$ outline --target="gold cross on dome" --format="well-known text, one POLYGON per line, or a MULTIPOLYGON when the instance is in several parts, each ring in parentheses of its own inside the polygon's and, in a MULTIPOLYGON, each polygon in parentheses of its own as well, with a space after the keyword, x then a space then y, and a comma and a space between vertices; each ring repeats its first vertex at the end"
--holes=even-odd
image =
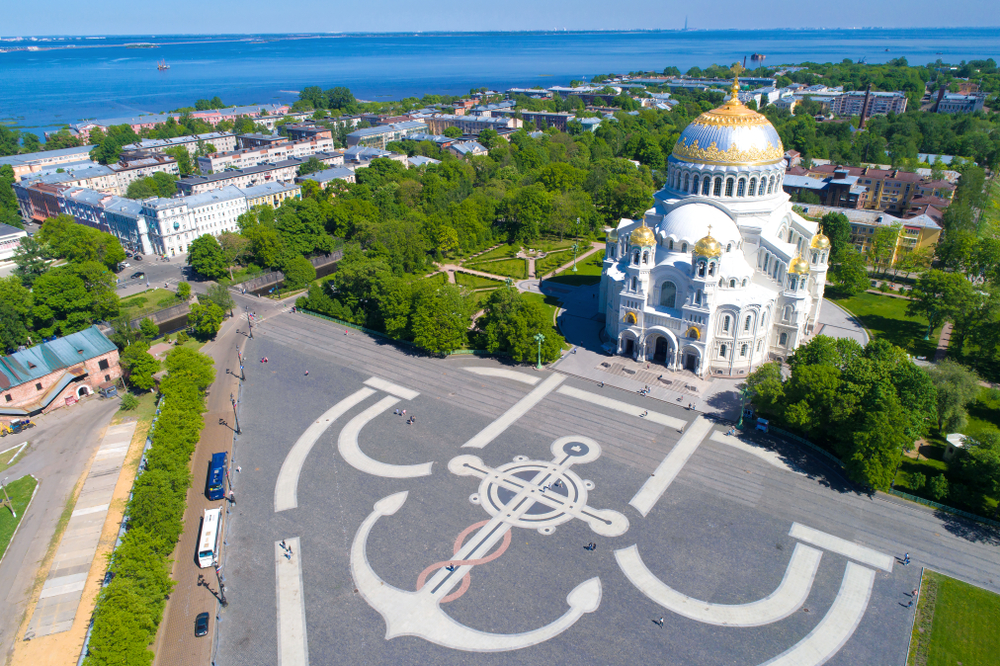
POLYGON ((730 69, 733 74, 733 82, 731 92, 732 99, 738 101, 738 94, 740 89, 738 76, 746 69, 738 62, 735 62, 730 69))

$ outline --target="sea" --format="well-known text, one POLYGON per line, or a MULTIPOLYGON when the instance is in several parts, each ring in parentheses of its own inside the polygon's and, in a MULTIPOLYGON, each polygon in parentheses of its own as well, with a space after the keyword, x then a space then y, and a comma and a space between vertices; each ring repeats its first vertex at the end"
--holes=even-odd
POLYGON ((294 101, 303 86, 348 86, 359 99, 383 101, 431 93, 460 95, 481 87, 496 90, 518 87, 565 85, 572 80, 588 80, 599 74, 654 70, 676 65, 683 72, 694 66, 729 65, 757 53, 765 55, 765 65, 849 60, 879 63, 904 56, 910 64, 949 63, 1000 56, 1000 31, 994 28, 906 29, 735 30, 494 32, 288 35, 152 35, 0 39, 0 123, 39 133, 81 120, 129 117, 193 106, 196 99, 218 97, 230 105, 294 101), (161 61, 170 69, 157 69, 161 61))

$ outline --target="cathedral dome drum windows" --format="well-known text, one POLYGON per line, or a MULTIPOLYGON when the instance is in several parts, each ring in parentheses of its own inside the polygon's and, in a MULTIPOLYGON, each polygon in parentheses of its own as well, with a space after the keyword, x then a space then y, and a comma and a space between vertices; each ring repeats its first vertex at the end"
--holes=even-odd
POLYGON ((660 291, 660 306, 672 309, 676 307, 676 303, 677 289, 675 284, 669 281, 662 284, 660 291))

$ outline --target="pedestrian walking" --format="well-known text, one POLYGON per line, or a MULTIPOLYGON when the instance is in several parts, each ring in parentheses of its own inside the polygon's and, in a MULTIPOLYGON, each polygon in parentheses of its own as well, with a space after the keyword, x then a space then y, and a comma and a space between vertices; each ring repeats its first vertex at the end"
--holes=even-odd
POLYGON ((241 472, 241 467, 239 466, 238 465, 236 469, 237 473, 241 472))
POLYGON ((911 593, 911 597, 916 597, 918 594, 918 589, 916 588, 914 588, 911 593))
POLYGON ((290 553, 286 552, 284 555, 285 558, 290 561, 291 560, 291 556, 290 553))
POLYGON ((659 619, 654 619, 653 622, 655 624, 662 628, 664 625, 664 617, 660 616, 659 619))
POLYGON ((236 503, 234 492, 231 491, 229 496, 229 500, 234 506, 236 503))
POLYGON ((915 599, 911 598, 908 603, 907 606, 907 608, 909 608, 913 606, 914 600, 915 599))
POLYGON ((287 550, 287 546, 285 540, 283 539, 280 543, 280 545, 283 550, 287 550))
POLYGON ((308 376, 309 374, 309 370, 306 370, 305 372, 305 376, 308 376))
POLYGON ((600 383, 600 388, 603 388, 604 387, 604 383, 602 380, 600 383))
POLYGON ((910 560, 908 552, 904 554, 904 555, 902 563, 903 565, 907 565, 909 564, 910 560))

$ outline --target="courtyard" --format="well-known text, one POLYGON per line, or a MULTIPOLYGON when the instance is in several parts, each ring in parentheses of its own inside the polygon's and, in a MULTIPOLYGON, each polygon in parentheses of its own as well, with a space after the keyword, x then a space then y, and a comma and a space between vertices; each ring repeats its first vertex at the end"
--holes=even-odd
MULTIPOLYGON (((891 500, 858 494, 836 471, 796 449, 765 439, 725 435, 730 425, 694 410, 550 370, 538 371, 473 357, 429 358, 305 314, 282 314, 254 327, 239 407, 240 430, 233 458, 235 502, 228 511, 221 565, 228 605, 217 615, 217 666, 261 664, 465 664, 536 663, 631 664, 644 662, 698 664, 898 664, 905 661, 913 609, 905 607, 924 565, 995 591, 1000 589, 994 536, 974 525, 891 500), (913 564, 899 564, 906 551, 913 564)), ((181 554, 182 565, 194 567, 194 553, 181 554)))

